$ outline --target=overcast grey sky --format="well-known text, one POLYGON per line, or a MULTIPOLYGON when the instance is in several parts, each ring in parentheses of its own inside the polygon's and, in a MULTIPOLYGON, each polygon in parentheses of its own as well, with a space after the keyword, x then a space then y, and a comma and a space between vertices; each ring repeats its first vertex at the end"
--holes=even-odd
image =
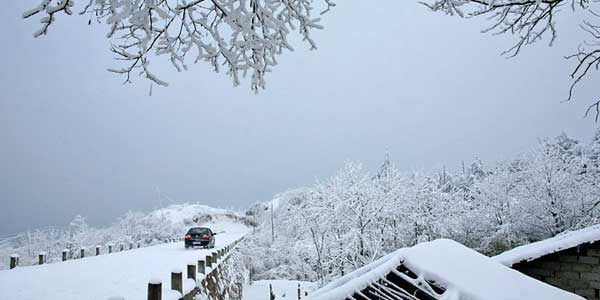
POLYGON ((128 210, 148 210, 159 206, 157 191, 177 202, 198 202, 219 207, 242 207, 271 198, 273 194, 329 176, 347 160, 360 160, 373 169, 380 163, 387 149, 401 170, 436 169, 444 165, 454 169, 477 156, 487 163, 509 158, 532 147, 540 137, 555 136, 563 132, 587 140, 597 125, 581 116, 594 95, 593 86, 589 81, 580 88, 573 103, 560 103, 566 93, 571 64, 561 58, 575 48, 581 37, 575 19, 563 18, 558 42, 552 49, 541 44, 527 49, 518 58, 507 60, 499 55, 511 40, 481 34, 482 24, 431 13, 414 1, 370 1, 344 0, 324 19, 325 30, 314 35, 321 49, 310 52, 305 45, 296 43, 296 52, 285 54, 275 72, 268 76, 268 89, 255 96, 246 85, 234 89, 226 75, 212 73, 206 64, 193 65, 191 71, 177 74, 169 65, 157 63, 160 75, 172 84, 167 88, 154 88, 153 97, 148 96, 149 83, 136 77, 134 85, 121 85, 122 79, 104 70, 115 65, 108 50, 105 26, 87 26, 87 18, 61 16, 48 36, 33 39, 38 20, 20 20, 20 14, 38 1, 7 1, 0 12, 0 91, 0 236, 45 225, 65 225, 77 214, 85 215, 92 224, 106 224, 128 210))

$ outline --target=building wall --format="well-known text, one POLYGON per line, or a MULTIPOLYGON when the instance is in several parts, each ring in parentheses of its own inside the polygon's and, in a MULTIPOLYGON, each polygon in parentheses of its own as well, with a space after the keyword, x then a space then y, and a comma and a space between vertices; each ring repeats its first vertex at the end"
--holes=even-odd
POLYGON ((590 300, 600 300, 600 242, 593 244, 585 244, 542 257, 533 261, 514 264, 513 268, 527 275, 562 289, 572 292, 590 300))

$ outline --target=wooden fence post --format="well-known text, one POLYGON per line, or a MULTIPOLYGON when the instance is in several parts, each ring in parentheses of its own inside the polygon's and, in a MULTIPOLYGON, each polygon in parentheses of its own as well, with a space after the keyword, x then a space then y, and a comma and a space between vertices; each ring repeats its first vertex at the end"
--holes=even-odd
POLYGON ((10 256, 10 269, 16 268, 18 265, 19 255, 15 254, 14 254, 10 256))
POLYGON ((82 247, 80 250, 80 258, 84 258, 85 256, 85 247, 82 247))
POLYGON ((46 259, 45 260, 46 252, 40 252, 38 256, 38 264, 41 265, 45 263, 46 259))
POLYGON ((171 288, 172 290, 176 290, 183 294, 183 286, 182 273, 180 270, 176 270, 171 273, 171 288))
POLYGON ((109 254, 112 253, 113 249, 113 244, 108 244, 108 252, 109 254))
POLYGON ((68 258, 68 251, 70 250, 66 249, 63 249, 62 252, 62 260, 63 262, 67 260, 68 258))
POLYGON ((122 252, 124 249, 124 248, 123 244, 120 244, 119 248, 120 250, 118 251, 122 252))
POLYGON ((141 247, 141 243, 139 241, 137 244, 137 248, 140 248, 141 247))
POLYGON ((95 250, 95 254, 96 256, 100 255, 100 246, 98 245, 96 245, 95 250))
POLYGON ((196 265, 194 264, 188 264, 187 267, 187 278, 189 278, 195 280, 196 280, 196 265))
POLYGON ((300 283, 298 283, 297 294, 297 300, 301 300, 301 294, 300 283))
POLYGON ((151 280, 148 284, 148 295, 147 300, 161 300, 162 296, 162 282, 159 280, 151 280))
POLYGON ((270 300, 275 300, 275 296, 273 292, 272 285, 273 284, 269 284, 269 287, 270 291, 269 289, 270 296, 270 300))
POLYGON ((212 252, 212 258, 214 263, 216 264, 217 262, 217 254, 216 252, 212 252))
POLYGON ((212 268, 212 256, 208 255, 206 257, 206 266, 210 268, 212 268))
POLYGON ((129 243, 129 248, 130 250, 134 249, 134 246, 132 242, 129 243))
POLYGON ((205 274, 206 272, 205 265, 205 261, 203 260, 198 260, 197 265, 198 263, 198 273, 205 274))

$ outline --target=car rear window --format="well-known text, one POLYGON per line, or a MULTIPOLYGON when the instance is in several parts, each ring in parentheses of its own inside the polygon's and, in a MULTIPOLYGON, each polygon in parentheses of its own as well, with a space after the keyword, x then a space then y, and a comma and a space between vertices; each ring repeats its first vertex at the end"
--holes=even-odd
POLYGON ((188 234, 207 234, 209 233, 209 229, 207 228, 191 228, 190 230, 189 228, 188 234))

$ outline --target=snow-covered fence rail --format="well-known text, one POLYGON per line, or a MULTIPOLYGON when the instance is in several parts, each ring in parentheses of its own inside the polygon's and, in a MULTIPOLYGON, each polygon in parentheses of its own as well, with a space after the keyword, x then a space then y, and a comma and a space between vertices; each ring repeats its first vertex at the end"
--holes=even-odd
POLYGON ((243 275, 239 270, 241 263, 233 251, 243 238, 241 238, 224 247, 215 250, 203 258, 196 261, 188 263, 186 267, 187 274, 184 280, 182 270, 174 269, 171 273, 171 278, 170 289, 163 289, 163 284, 161 280, 155 279, 151 279, 148 283, 148 300, 190 300, 195 299, 197 295, 202 295, 202 299, 214 300, 223 299, 240 300, 242 295, 243 275))
MULTIPOLYGON (((76 258, 76 254, 72 253, 70 249, 62 249, 60 261, 64 262, 70 259, 76 258)), ((48 257, 48 253, 44 251, 38 253, 37 258, 37 264, 41 265, 49 262, 48 257)), ((19 266, 19 254, 11 254, 9 264, 9 269, 13 269, 19 266)), ((119 245, 119 252, 134 249, 134 243, 130 242, 127 250, 121 242, 119 245)), ((77 258, 81 259, 86 257, 86 247, 80 247, 78 253, 79 251, 79 255, 77 258)), ((170 243, 184 240, 181 238, 170 238, 163 241, 166 243, 170 243)), ((113 244, 109 243, 107 246, 107 254, 113 253, 113 244)), ((101 246, 97 245, 95 248, 95 255, 97 256, 101 255, 101 246)), ((137 248, 141 248, 141 244, 139 241, 137 244, 137 248)), ((53 260, 58 262, 58 257, 57 260, 53 260)))

